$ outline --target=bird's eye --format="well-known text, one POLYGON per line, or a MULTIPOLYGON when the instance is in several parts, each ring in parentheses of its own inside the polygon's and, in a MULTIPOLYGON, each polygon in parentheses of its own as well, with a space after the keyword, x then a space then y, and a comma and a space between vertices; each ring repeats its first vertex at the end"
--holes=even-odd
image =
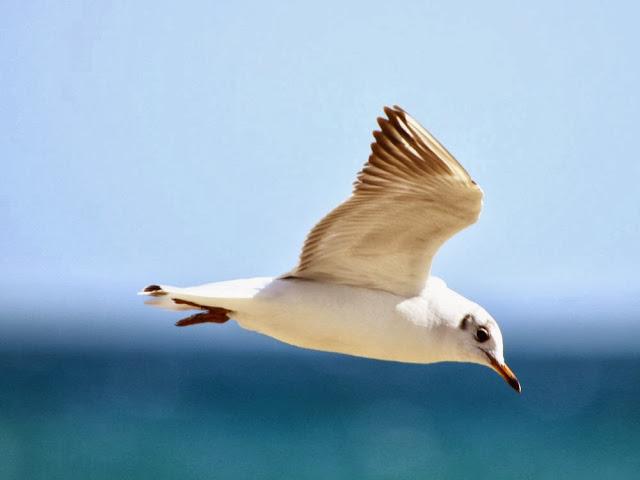
POLYGON ((490 336, 490 334, 486 327, 479 327, 476 332, 475 337, 478 342, 483 343, 489 340, 490 336))

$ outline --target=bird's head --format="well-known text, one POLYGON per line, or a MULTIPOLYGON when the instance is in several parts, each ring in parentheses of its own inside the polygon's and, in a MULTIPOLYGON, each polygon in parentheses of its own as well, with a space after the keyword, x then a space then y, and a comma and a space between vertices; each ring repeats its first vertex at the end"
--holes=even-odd
POLYGON ((467 361, 487 366, 494 370, 515 390, 520 394, 521 386, 516 376, 505 362, 503 352, 503 341, 501 332, 497 322, 482 308, 477 306, 473 311, 462 314, 454 327, 458 330, 455 335, 460 353, 467 361))
POLYGON ((496 321, 485 309, 448 288, 441 280, 435 279, 431 284, 430 309, 436 315, 436 320, 444 330, 449 352, 455 352, 453 360, 480 364, 492 368, 515 390, 520 394, 521 390, 520 383, 515 375, 505 362, 503 352, 503 338, 499 327, 496 321))

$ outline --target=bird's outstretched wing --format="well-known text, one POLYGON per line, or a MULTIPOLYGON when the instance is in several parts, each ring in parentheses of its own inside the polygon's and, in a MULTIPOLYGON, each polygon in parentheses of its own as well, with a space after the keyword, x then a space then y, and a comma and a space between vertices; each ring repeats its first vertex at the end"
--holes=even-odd
POLYGON ((449 238, 478 219, 482 205, 482 191, 450 153, 427 131, 399 107, 385 108, 386 118, 377 118, 381 130, 373 133, 375 141, 371 146, 372 153, 356 180, 352 196, 322 219, 311 231, 306 239, 298 265, 288 276, 384 290, 402 296, 418 295, 426 284, 433 257, 440 246, 449 238))

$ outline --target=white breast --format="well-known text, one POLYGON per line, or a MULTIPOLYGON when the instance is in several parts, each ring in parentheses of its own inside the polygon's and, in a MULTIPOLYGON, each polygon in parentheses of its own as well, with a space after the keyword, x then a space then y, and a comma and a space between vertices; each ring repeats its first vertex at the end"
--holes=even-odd
POLYGON ((252 301, 246 305, 246 309, 236 312, 234 317, 242 327, 259 332, 290 344, 306 348, 380 359, 422 363, 440 361, 438 344, 432 340, 438 331, 427 324, 413 321, 410 316, 420 315, 421 310, 427 310, 427 300, 422 298, 405 299, 382 291, 303 280, 274 280, 253 297, 252 301))

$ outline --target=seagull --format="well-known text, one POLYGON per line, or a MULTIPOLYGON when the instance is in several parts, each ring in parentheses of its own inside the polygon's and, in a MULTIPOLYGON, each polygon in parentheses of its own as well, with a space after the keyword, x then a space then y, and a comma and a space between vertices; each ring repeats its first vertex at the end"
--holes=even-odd
POLYGON ((175 324, 181 327, 204 323, 222 324, 232 318, 242 327, 298 347, 390 361, 426 364, 440 362, 469 362, 493 368, 516 392, 521 392, 520 382, 504 361, 502 334, 496 321, 484 308, 449 288, 444 281, 430 274, 433 257, 446 240, 477 221, 482 207, 483 192, 459 162, 425 129, 399 106, 383 108, 387 118, 379 118, 368 160, 357 176, 351 196, 322 219, 308 234, 296 268, 280 276, 225 281, 184 288, 158 284, 147 285, 139 294, 150 297, 146 303, 170 310, 195 310, 199 311, 175 324))

